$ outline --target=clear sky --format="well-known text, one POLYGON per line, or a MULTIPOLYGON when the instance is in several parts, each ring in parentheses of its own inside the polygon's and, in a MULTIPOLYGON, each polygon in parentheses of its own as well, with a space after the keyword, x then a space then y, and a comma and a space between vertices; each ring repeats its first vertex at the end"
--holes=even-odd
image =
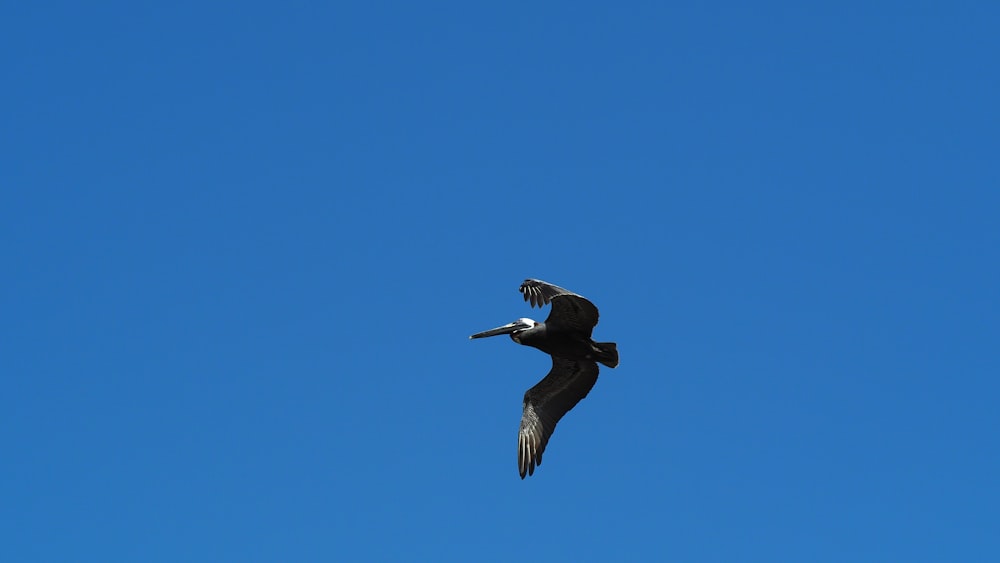
POLYGON ((0 11, 0 260, 0 523, 0 561, 715 561, 1000 561, 1000 290, 1000 6, 995 2, 754 2, 535 3, 486 5, 472 2, 7 2, 0 11), (516 293, 524 277, 539 277, 587 296, 602 310, 595 338, 618 342, 622 365, 604 371, 591 394, 561 422, 536 474, 522 482, 516 470, 516 435, 523 393, 549 370, 548 357, 504 338, 470 341, 468 335, 524 316, 545 319, 516 293))

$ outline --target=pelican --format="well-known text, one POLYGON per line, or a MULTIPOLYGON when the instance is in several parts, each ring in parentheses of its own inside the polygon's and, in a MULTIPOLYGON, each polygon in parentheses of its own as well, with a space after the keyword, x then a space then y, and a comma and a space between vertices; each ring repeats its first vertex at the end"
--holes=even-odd
POLYGON ((620 363, 615 342, 596 342, 590 337, 599 319, 598 309, 586 298, 563 288, 535 279, 526 279, 518 289, 532 308, 551 304, 551 310, 545 322, 541 323, 528 318, 520 318, 513 322, 496 328, 471 335, 470 340, 509 333, 514 342, 539 349, 552 357, 552 368, 544 378, 524 394, 518 442, 518 463, 521 480, 532 473, 541 464, 543 452, 559 420, 590 392, 597 381, 600 363, 613 369, 620 363))

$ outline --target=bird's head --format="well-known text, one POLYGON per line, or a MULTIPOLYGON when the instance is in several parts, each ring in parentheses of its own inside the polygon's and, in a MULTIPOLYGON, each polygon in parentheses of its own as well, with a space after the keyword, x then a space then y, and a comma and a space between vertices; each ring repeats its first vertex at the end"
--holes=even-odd
POLYGON ((540 324, 529 318, 520 318, 515 321, 499 327, 471 335, 469 339, 474 339, 494 336, 504 334, 510 334, 512 339, 516 342, 520 342, 519 337, 519 333, 532 328, 540 324))

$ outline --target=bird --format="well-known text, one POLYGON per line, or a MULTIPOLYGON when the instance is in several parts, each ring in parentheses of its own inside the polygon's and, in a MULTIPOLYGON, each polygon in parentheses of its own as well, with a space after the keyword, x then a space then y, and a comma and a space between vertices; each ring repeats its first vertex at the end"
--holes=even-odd
POLYGON ((536 348, 551 356, 552 366, 547 375, 524 394, 522 415, 518 439, 518 467, 521 479, 534 474, 536 467, 541 465, 543 452, 559 420, 590 392, 597 380, 599 372, 598 363, 614 369, 620 361, 615 342, 596 342, 590 337, 599 317, 598 308, 584 297, 561 287, 536 279, 526 279, 520 286, 519 291, 532 308, 551 304, 551 310, 545 321, 541 323, 528 318, 520 318, 511 323, 471 335, 470 340, 506 334, 516 343, 536 348))

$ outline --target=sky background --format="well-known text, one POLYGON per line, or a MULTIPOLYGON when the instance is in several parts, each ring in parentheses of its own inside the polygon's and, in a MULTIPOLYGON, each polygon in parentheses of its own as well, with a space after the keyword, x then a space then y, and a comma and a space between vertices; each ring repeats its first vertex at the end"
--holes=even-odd
POLYGON ((0 10, 0 327, 0 559, 7 561, 761 561, 1000 561, 1000 354, 1000 132, 1000 8, 996 2, 675 3, 288 2, 7 2, 0 10), (545 319, 516 293, 524 277, 544 279, 588 296, 603 313, 594 337, 618 342, 622 360, 560 424, 534 477, 518 479, 516 437, 522 394, 549 370, 548 357, 503 338, 470 342, 467 335, 525 316, 545 319))

